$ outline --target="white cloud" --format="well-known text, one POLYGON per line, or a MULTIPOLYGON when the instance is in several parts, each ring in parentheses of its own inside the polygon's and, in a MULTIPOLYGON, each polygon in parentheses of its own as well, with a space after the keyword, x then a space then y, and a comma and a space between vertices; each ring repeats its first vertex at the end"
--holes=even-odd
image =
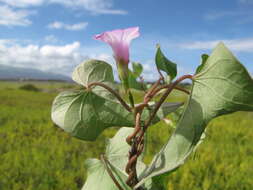
POLYGON ((155 80, 159 79, 159 75, 156 68, 154 61, 155 60, 147 60, 146 62, 142 63, 143 67, 143 74, 142 74, 145 81, 157 81, 155 80))
POLYGON ((41 55, 47 57, 65 57, 72 56, 80 47, 80 43, 78 42, 73 42, 75 43, 64 45, 66 46, 58 46, 46 45, 41 47, 40 50, 41 55))
POLYGON ((44 4, 57 4, 76 9, 83 9, 88 11, 94 14, 112 14, 123 15, 127 14, 127 11, 119 9, 113 9, 114 3, 113 5, 113 0, 0 0, 0 2, 4 3, 7 5, 15 7, 19 7, 19 8, 40 6, 44 4))
POLYGON ((27 18, 31 15, 36 13, 34 11, 22 10, 15 10, 11 8, 8 6, 0 6, 0 25, 11 26, 26 26, 31 24, 31 21, 27 18))
POLYGON ((24 8, 22 7, 38 6, 42 4, 42 3, 46 1, 44 0, 0 0, 0 2, 7 4, 14 7, 20 7, 24 8))
POLYGON ((253 38, 247 38, 243 39, 223 40, 203 41, 196 41, 187 43, 177 44, 177 46, 183 49, 211 49, 215 47, 220 41, 224 42, 226 46, 228 46, 231 50, 241 52, 253 52, 253 38))
MULTIPOLYGON (((127 11, 113 8, 114 4, 113 5, 113 0, 0 0, 0 25, 11 26, 27 26, 32 24, 32 22, 28 17, 37 12, 26 9, 24 8, 36 7, 44 5, 52 4, 56 4, 60 5, 77 10, 86 10, 93 14, 113 14, 122 15, 127 14, 127 11)), ((59 29, 61 28, 74 31, 81 30, 86 28, 88 24, 87 22, 83 22, 74 24, 67 24, 60 22, 56 22, 49 25, 51 28, 55 28, 59 29)))
POLYGON ((17 40, 5 39, 0 39, 0 64, 4 64, 19 67, 24 67, 33 68, 41 70, 59 73, 67 75, 71 75, 74 67, 79 64, 83 61, 91 58, 95 58, 107 61, 111 60, 111 56, 104 53, 90 54, 85 54, 82 50, 80 42, 74 42, 69 44, 58 46, 48 45, 44 45, 40 46, 35 44, 31 44, 21 45, 17 40))
POLYGON ((127 14, 127 11, 123 10, 115 9, 111 8, 113 7, 113 0, 49 0, 49 3, 54 3, 64 5, 64 6, 73 8, 78 9, 82 8, 83 9, 90 11, 91 13, 98 14, 117 14, 122 15, 127 14))
POLYGON ((48 28, 55 29, 64 29, 74 31, 82 30, 84 29, 88 26, 88 22, 84 22, 73 24, 66 24, 62 22, 56 21, 54 22, 49 24, 48 27, 48 28))

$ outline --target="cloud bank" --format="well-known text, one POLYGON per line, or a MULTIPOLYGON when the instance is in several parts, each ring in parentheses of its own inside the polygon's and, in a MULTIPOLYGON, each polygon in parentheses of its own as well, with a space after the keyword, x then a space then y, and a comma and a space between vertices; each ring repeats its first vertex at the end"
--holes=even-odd
POLYGON ((8 6, 4 5, 5 6, 0 6, 0 25, 11 26, 27 26, 31 24, 32 23, 30 19, 28 18, 32 15, 36 13, 35 11, 23 10, 15 10, 12 8, 8 6))
POLYGON ((33 68, 45 71, 49 71, 57 73, 65 74, 66 75, 70 75, 74 67, 79 64, 83 61, 95 57, 101 59, 107 60, 109 56, 103 53, 94 55, 90 55, 82 53, 80 42, 77 41, 72 43, 60 46, 48 45, 43 45, 41 46, 32 44, 22 45, 14 40, 2 39, 0 41, 0 64, 4 64, 19 67, 26 67, 33 68))
POLYGON ((88 22, 82 22, 74 24, 67 24, 62 22, 56 21, 54 22, 49 24, 48 27, 48 28, 53 29, 63 29, 72 31, 76 31, 83 30, 88 26, 88 22))
POLYGON ((183 49, 190 49, 188 50, 200 49, 205 50, 214 48, 219 42, 223 42, 227 46, 233 51, 241 52, 245 52, 252 53, 253 51, 253 38, 242 38, 244 39, 240 39, 226 40, 227 39, 222 40, 204 41, 196 41, 185 43, 175 45, 183 49))
POLYGON ((52 4, 56 4, 75 9, 82 9, 94 14, 114 14, 123 15, 127 14, 127 11, 119 9, 113 9, 114 4, 113 0, 0 0, 0 2, 13 7, 21 8, 36 7, 44 5, 52 4))

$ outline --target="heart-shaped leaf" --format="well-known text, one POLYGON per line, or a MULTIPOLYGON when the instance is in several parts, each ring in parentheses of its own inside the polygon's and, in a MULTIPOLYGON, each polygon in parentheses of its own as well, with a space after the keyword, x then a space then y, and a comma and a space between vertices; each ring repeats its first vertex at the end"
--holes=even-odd
MULTIPOLYGON (((112 88, 115 88, 113 72, 111 65, 103 61, 99 60, 89 60, 82 63, 75 68, 72 74, 72 79, 79 84, 87 88, 88 85, 94 82, 96 82, 103 83, 112 88)), ((106 90, 102 87, 98 86, 93 87, 93 92, 97 94, 106 98, 108 97, 111 99, 115 98, 111 95, 111 93, 106 90)))
POLYGON ((89 60, 82 63, 75 68, 72 74, 72 79, 79 84, 87 87, 90 83, 95 82, 109 82, 113 83, 114 82, 113 71, 111 66, 107 63, 103 61, 97 60, 89 60))
POLYGON ((167 73, 167 75, 169 75, 171 80, 172 80, 176 77, 177 73, 177 65, 169 60, 165 56, 162 52, 159 45, 157 47, 156 58, 155 56, 156 64, 156 65, 158 69, 163 71, 167 73))
POLYGON ((120 127, 124 126, 133 127, 133 123, 134 119, 133 114, 129 112, 120 104, 114 101, 109 100, 97 95, 91 91, 87 90, 82 91, 74 92, 64 92, 59 94, 55 99, 53 103, 52 110, 52 120, 59 126, 74 136, 83 140, 95 140, 100 133, 106 128, 115 126, 120 127))
MULTIPOLYGON (((88 170, 88 177, 82 189, 83 190, 99 190, 103 189, 110 190, 119 190, 119 189, 115 184, 108 172, 106 168, 105 163, 97 159, 87 159, 85 163, 88 170)), ((112 165, 108 163, 108 167, 119 184, 124 190, 131 190, 131 188, 125 184, 125 182, 127 178, 127 176, 118 169, 112 165)))
MULTIPOLYGON (((126 137, 132 133, 134 129, 130 128, 123 127, 117 132, 113 138, 108 140, 105 157, 107 158, 110 164, 110 169, 121 186, 125 190, 130 190, 131 188, 126 185, 125 182, 127 179, 127 175, 125 172, 125 168, 128 161, 128 154, 130 147, 126 142, 126 137)), ((99 160, 95 159, 87 160, 88 172, 88 177, 82 189, 83 190, 98 190, 102 189, 111 190, 118 190, 117 186, 116 186, 106 170, 106 168, 103 162, 99 160), (98 184, 96 180, 101 179, 98 184)), ((137 174, 141 173, 145 168, 146 166, 139 160, 137 164, 137 174)), ((150 183, 150 181, 147 182, 150 183)))
MULTIPOLYGON (((105 129, 111 127, 124 127, 122 126, 133 127, 134 125, 134 115, 132 112, 128 112, 122 105, 114 101, 101 97, 89 90, 85 90, 81 91, 71 92, 69 91, 60 93, 55 99, 53 103, 51 116, 54 123, 69 133, 73 136, 83 140, 87 140, 91 141, 96 139, 99 134, 105 129)), ((162 106, 158 113, 153 122, 154 123, 158 122, 171 112, 175 111, 182 104, 174 104, 168 103, 172 106, 168 106, 166 102, 166 106, 162 106)), ((145 109, 145 112, 142 119, 144 123, 149 115, 149 111, 145 109)))
POLYGON ((201 137, 207 125, 210 120, 221 115, 231 113, 237 111, 253 111, 253 80, 247 71, 243 66, 221 42, 207 60, 199 72, 194 76, 191 94, 182 116, 175 131, 167 143, 154 158, 147 170, 145 170, 141 176, 141 181, 136 185, 135 189, 142 184, 148 179, 174 170, 184 163, 185 159, 193 152, 201 137))

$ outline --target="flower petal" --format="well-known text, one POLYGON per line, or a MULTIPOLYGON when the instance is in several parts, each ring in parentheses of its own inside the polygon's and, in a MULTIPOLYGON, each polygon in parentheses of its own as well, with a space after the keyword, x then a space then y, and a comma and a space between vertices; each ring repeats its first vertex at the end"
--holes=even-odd
POLYGON ((107 43, 112 47, 114 54, 114 56, 116 60, 118 63, 121 62, 128 64, 129 60, 129 47, 131 40, 135 39, 136 38, 140 35, 139 32, 139 27, 134 27, 130 28, 124 29, 119 29, 111 31, 108 31, 98 35, 94 36, 94 39, 103 41, 103 42, 107 43))
POLYGON ((124 31, 124 41, 128 41, 129 44, 131 41, 132 40, 138 37, 139 37, 140 33, 139 32, 139 27, 134 27, 126 29, 124 31))

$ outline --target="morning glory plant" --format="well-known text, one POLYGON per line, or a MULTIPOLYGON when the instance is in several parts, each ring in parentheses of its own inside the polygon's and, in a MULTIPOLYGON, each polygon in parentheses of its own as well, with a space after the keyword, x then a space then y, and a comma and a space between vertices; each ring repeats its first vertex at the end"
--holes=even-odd
POLYGON ((209 122, 216 117, 238 111, 253 111, 253 82, 252 78, 246 69, 234 56, 223 43, 218 43, 210 55, 205 54, 201 55, 201 62, 193 75, 188 74, 177 77, 177 64, 169 60, 162 51, 159 44, 154 58, 159 78, 150 86, 146 84, 145 80, 141 75, 143 68, 139 62, 132 62, 132 71, 129 67, 130 62, 129 49, 131 41, 140 35, 138 26, 130 28, 114 30, 97 35, 93 38, 109 44, 112 48, 119 75, 120 84, 115 82, 111 65, 101 60, 86 60, 75 68, 71 78, 77 83, 82 86, 81 90, 61 92, 55 99, 53 103, 51 116, 54 123, 75 137, 85 141, 94 141, 106 129, 112 127, 118 127, 119 129, 113 138, 108 140, 105 152, 99 159, 89 159, 85 161, 88 171, 88 176, 82 190, 166 190, 164 175, 168 176, 179 168, 196 149, 204 139, 204 132, 209 122), (146 165, 143 161, 145 155, 146 139, 147 130, 154 125, 159 128, 159 122, 165 119, 171 113, 176 112, 183 106, 183 111, 180 116, 172 135, 154 157, 150 164, 146 165), (179 102, 169 103, 165 100, 173 90, 180 90, 189 97, 185 103, 179 102), (131 92, 132 88, 144 94, 142 101, 137 104, 134 97, 135 93, 131 92), (186 78, 192 81, 190 90, 179 86, 186 78), (121 85, 125 90, 121 92, 119 90, 121 85))

